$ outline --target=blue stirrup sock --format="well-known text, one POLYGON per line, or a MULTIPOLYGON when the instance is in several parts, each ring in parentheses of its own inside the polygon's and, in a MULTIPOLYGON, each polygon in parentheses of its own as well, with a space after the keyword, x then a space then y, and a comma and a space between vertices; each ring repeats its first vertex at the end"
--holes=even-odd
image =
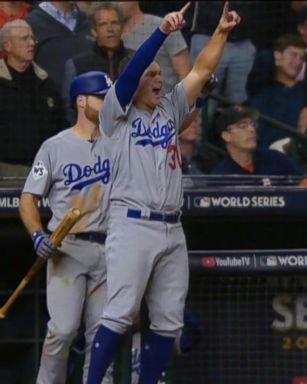
POLYGON ((170 357, 175 339, 176 338, 161 336, 151 331, 149 331, 148 337, 146 342, 142 349, 141 356, 141 372, 139 380, 139 384, 157 384, 163 371, 165 368, 170 357))
POLYGON ((98 330, 93 341, 93 346, 92 344, 90 363, 88 375, 87 384, 101 384, 103 378, 109 366, 113 360, 119 347, 124 335, 115 332, 102 325, 101 325, 98 330))

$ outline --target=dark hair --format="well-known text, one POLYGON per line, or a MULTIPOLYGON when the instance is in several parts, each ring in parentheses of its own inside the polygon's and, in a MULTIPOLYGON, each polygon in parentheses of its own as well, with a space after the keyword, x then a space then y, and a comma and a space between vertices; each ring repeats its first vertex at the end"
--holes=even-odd
POLYGON ((273 50, 276 51, 282 52, 290 46, 293 46, 299 48, 305 49, 306 45, 302 37, 298 35, 292 34, 286 34, 281 36, 276 39, 273 46, 273 50))
POLYGON ((123 25, 124 23, 124 17, 122 12, 118 5, 113 2, 101 2, 90 8, 87 14, 90 26, 90 28, 94 28, 96 27, 96 23, 95 16, 96 12, 101 11, 107 10, 108 11, 112 10, 116 12, 118 16, 120 24, 123 25))
POLYGON ((220 137, 223 131, 227 130, 228 126, 236 123, 241 120, 245 118, 250 118, 256 121, 259 117, 259 113, 255 110, 241 105, 236 105, 225 108, 222 111, 217 118, 215 123, 216 133, 220 137))

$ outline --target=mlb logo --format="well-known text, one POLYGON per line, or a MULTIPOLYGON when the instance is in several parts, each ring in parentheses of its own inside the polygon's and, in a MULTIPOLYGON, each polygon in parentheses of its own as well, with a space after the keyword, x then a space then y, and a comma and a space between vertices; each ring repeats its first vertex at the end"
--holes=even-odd
POLYGON ((206 208, 211 206, 211 201, 210 197, 203 197, 200 201, 200 207, 202 207, 206 208))
POLYGON ((278 261, 276 256, 261 256, 260 259, 260 265, 264 266, 268 266, 273 267, 278 265, 278 261))
POLYGON ((215 257, 211 256, 207 256, 209 257, 203 257, 202 260, 202 266, 205 268, 212 268, 216 267, 216 261, 215 257))
POLYGON ((293 378, 293 379, 291 384, 307 384, 307 377, 297 377, 293 378))

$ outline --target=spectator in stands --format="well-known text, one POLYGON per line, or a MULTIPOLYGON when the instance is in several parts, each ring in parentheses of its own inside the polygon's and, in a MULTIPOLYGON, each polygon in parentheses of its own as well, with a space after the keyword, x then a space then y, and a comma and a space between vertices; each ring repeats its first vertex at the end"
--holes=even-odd
MULTIPOLYGON (((156 60, 159 64, 163 75, 164 80, 163 91, 165 92, 169 92, 175 84, 186 76, 191 69, 191 61, 187 45, 180 31, 177 31, 169 36, 165 43, 161 48, 156 56, 156 60)), ((118 4, 123 12, 124 20, 124 28, 122 38, 125 46, 130 49, 135 50, 139 47, 160 24, 162 19, 157 16, 149 14, 144 14, 140 8, 138 1, 119 1, 118 4)))
POLYGON ((124 58, 131 58, 133 51, 125 48, 121 39, 121 35, 123 30, 123 18, 120 9, 116 6, 118 5, 108 2, 98 4, 91 8, 88 14, 92 34, 96 40, 96 42, 91 51, 85 52, 78 55, 74 56, 66 62, 62 93, 62 97, 66 105, 67 117, 71 124, 75 121, 76 111, 69 106, 69 89, 71 82, 75 76, 85 72, 98 70, 106 72, 113 82, 117 79, 119 72, 119 65, 124 58))
MULTIPOLYGON (((4 24, 10 21, 23 18, 28 14, 28 10, 29 6, 26 2, 20 1, 4 1, 0 2, 0 29, 2 28, 4 24)), ((3 58, 3 52, 0 51, 0 59, 3 58)))
MULTIPOLYGON (((306 173, 307 170, 307 142, 299 138, 291 137, 275 142, 272 146, 291 156, 293 158, 300 163, 300 164, 304 169, 306 173)), ((306 55, 305 57, 305 61, 301 70, 296 80, 304 81, 304 107, 301 109, 298 120, 298 130, 300 133, 307 134, 307 76, 306 55)), ((306 48, 307 46, 307 8, 303 1, 299 4, 295 2, 291 2, 293 6, 296 3, 297 9, 296 8, 297 13, 296 17, 297 21, 296 29, 299 34, 302 38, 305 43, 306 48)))
POLYGON ((278 37, 290 33, 294 33, 295 29, 296 16, 295 11, 291 8, 291 4, 290 0, 284 1, 260 1, 251 1, 252 19, 250 25, 251 39, 256 48, 256 53, 253 67, 249 75, 247 87, 249 98, 253 96, 269 85, 274 76, 275 70, 273 51, 273 47, 274 43, 278 37))
MULTIPOLYGON (((222 93, 230 102, 241 103, 247 100, 246 84, 248 75, 251 70, 253 64, 255 52, 255 48, 250 39, 250 31, 249 26, 251 19, 251 7, 250 2, 232 2, 231 6, 241 16, 241 24, 229 34, 227 43, 221 60, 215 72, 219 82, 215 93, 222 93)), ((208 43, 222 12, 224 1, 196 1, 194 9, 193 23, 191 29, 192 34, 190 51, 193 62, 201 50, 208 43)), ((208 104, 208 117, 210 121, 218 104, 211 100, 208 104)))
POLYGON ((0 29, 2 28, 4 24, 10 21, 12 21, 16 19, 21 19, 27 16, 29 8, 29 4, 28 4, 24 1, 1 1, 0 4, 0 29))
POLYGON ((31 11, 26 20, 32 28, 37 41, 37 45, 35 61, 44 68, 55 82, 57 88, 61 93, 65 62, 74 55, 90 50, 93 44, 93 39, 91 35, 88 21, 85 13, 80 11, 73 1, 46 1, 41 3, 31 11))
MULTIPOLYGON (((305 49, 305 43, 299 35, 284 35, 277 39, 274 49, 275 73, 274 79, 268 87, 254 96, 251 100, 251 105, 260 112, 270 117, 274 118, 295 128, 298 126, 298 119, 300 111, 304 105, 304 82, 296 80, 302 68, 306 56, 305 49)), ((276 141, 284 138, 289 135, 280 129, 264 121, 260 121, 258 125, 258 134, 260 146, 266 148, 276 141)))
POLYGON ((0 151, 1 155, 0 176, 25 176, 29 170, 35 154, 43 140, 65 127, 64 110, 61 104, 60 97, 56 91, 53 83, 48 76, 47 72, 37 65, 33 60, 35 52, 35 39, 31 28, 25 20, 15 20, 5 24, 0 31, 0 49, 4 52, 5 58, 0 60, 0 151))
POLYGON ((203 173, 201 169, 194 156, 196 151, 196 146, 201 136, 201 131, 200 118, 196 118, 185 130, 183 130, 179 137, 182 165, 182 170, 183 174, 201 174, 203 173))
POLYGON ((228 155, 214 167, 212 174, 260 175, 302 175, 303 171, 293 160, 284 154, 274 150, 257 148, 257 129, 256 129, 258 114, 254 111, 241 106, 233 106, 226 109, 221 113, 216 122, 217 133, 219 134, 225 145, 228 155))
POLYGON ((198 115, 192 122, 185 130, 183 130, 179 137, 180 147, 181 151, 182 169, 183 174, 194 175, 206 174, 210 173, 213 167, 217 162, 220 158, 217 153, 213 151, 209 147, 202 151, 201 136, 201 120, 198 115))

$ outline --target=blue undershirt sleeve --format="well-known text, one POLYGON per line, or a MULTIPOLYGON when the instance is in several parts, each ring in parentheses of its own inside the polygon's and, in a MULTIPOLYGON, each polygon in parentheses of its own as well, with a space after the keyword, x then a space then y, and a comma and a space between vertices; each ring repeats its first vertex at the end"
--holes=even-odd
POLYGON ((117 80, 115 84, 115 89, 116 95, 121 106, 123 108, 130 103, 137 87, 140 79, 145 69, 149 66, 168 35, 164 33, 158 27, 151 35, 139 48, 135 53, 127 65, 123 72, 117 80))

